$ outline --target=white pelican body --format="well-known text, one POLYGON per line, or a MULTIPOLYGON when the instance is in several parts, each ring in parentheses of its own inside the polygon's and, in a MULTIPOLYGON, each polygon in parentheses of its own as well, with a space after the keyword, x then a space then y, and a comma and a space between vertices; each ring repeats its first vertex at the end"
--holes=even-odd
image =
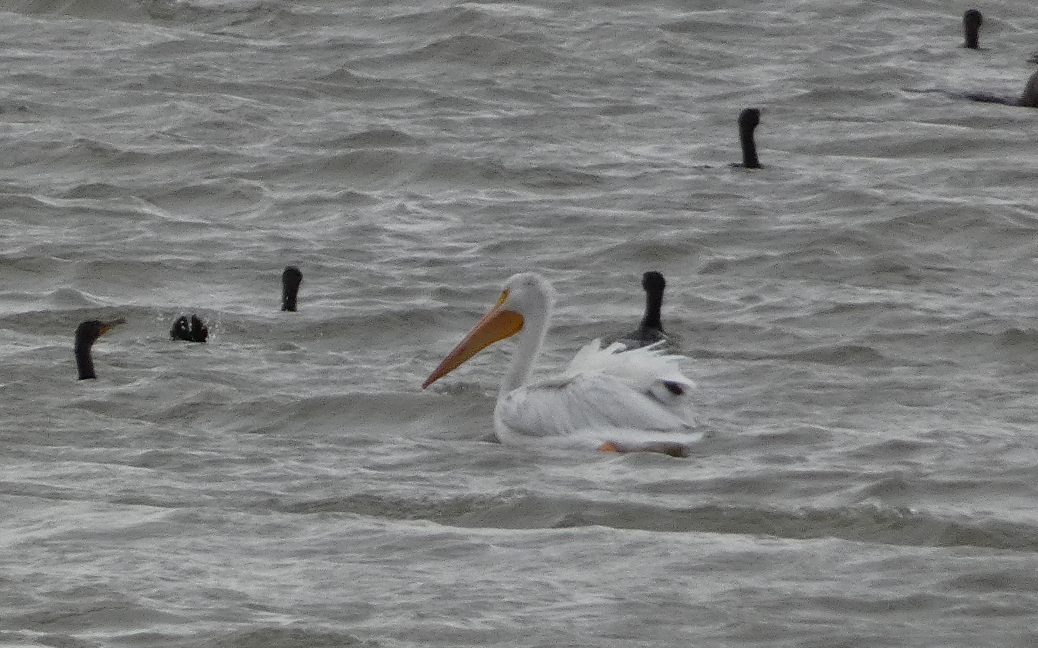
POLYGON ((701 439, 686 416, 687 401, 694 383, 681 373, 677 365, 680 356, 668 355, 657 345, 626 351, 623 344, 615 343, 603 349, 597 339, 581 349, 563 373, 531 382, 528 378, 549 326, 555 291, 545 279, 531 272, 510 277, 496 305, 482 318, 460 344, 441 363, 423 384, 424 389, 494 342, 519 333, 516 351, 499 393, 494 413, 496 434, 502 443, 570 446, 620 452, 660 452, 674 456, 687 456, 691 444, 701 439))

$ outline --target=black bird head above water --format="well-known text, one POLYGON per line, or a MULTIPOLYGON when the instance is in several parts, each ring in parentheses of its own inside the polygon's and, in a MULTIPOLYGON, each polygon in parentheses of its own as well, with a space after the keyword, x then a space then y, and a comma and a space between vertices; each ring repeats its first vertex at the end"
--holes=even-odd
POLYGON ((972 49, 979 49, 979 29, 982 24, 983 20, 981 13, 977 10, 973 9, 969 9, 964 13, 963 20, 963 24, 965 39, 964 47, 972 49))
POLYGON ((115 320, 107 321, 92 320, 83 322, 76 328, 74 352, 80 380, 96 378, 91 352, 92 346, 100 336, 116 325, 124 324, 125 320, 120 318, 115 320))
POLYGON ((738 121, 743 158, 742 167, 756 169, 762 168, 757 155, 754 137, 754 130, 760 122, 760 109, 756 108, 746 108, 740 114, 738 121))
POLYGON ((193 314, 189 318, 186 316, 180 316, 174 323, 170 331, 170 335, 172 339, 203 343, 207 342, 208 332, 207 326, 197 315, 193 314))
POLYGON ((284 270, 282 276, 282 311, 291 311, 293 312, 297 310, 297 296, 302 280, 302 273, 296 266, 287 266, 284 270))

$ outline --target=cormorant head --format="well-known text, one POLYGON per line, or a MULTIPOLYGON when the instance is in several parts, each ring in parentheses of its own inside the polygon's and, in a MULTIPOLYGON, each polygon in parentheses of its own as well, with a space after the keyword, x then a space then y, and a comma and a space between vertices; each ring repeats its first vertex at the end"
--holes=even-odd
POLYGON ((741 130, 748 130, 752 131, 760 122, 760 109, 756 108, 745 108, 740 114, 738 122, 741 130))
POLYGON ((642 281, 642 288, 648 292, 662 292, 666 285, 665 279, 661 273, 657 271, 649 271, 644 273, 642 281))
POLYGON ((80 379, 96 379, 91 354, 91 347, 99 337, 113 327, 125 323, 125 319, 119 319, 108 321, 93 320, 82 322, 77 328, 75 335, 75 346, 74 350, 80 379))
POLYGON ((963 22, 965 37, 965 48, 978 49, 979 45, 979 29, 982 24, 983 19, 981 13, 977 10, 971 9, 964 12, 963 22))

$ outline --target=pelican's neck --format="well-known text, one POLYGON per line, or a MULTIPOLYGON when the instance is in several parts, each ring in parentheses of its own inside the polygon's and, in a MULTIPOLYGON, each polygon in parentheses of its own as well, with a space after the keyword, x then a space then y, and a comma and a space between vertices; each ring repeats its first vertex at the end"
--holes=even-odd
POLYGON ((522 329, 517 336, 512 361, 500 387, 499 398, 527 383, 546 336, 550 318, 550 305, 542 312, 524 316, 522 329))

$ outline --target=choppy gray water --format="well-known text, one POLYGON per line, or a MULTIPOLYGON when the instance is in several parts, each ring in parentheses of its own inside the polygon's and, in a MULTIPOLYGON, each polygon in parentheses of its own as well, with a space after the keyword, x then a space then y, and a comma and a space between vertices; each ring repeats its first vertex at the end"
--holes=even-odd
POLYGON ((1038 10, 1021 0, 986 8, 979 52, 961 48, 961 8, 934 3, 730 2, 375 2, 0 0, 0 222, 0 543, 0 644, 23 646, 1031 646, 1038 637, 1038 313, 1033 291, 1038 275, 1038 111, 962 101, 965 91, 1017 95, 1033 68, 1038 10), (527 453, 492 442, 491 410, 509 345, 490 349, 425 393, 421 381, 491 302, 510 273, 540 269, 563 295, 541 368, 558 368, 587 340, 633 329, 641 313, 641 272, 657 268, 669 278, 663 323, 680 339, 706 439, 692 458, 527 453), (76 381, 70 338, 77 323, 98 316, 129 320, 95 345, 98 381, 76 381), (757 140, 765 170, 739 170, 735 116, 746 105, 765 109, 757 140), (175 344, 167 336, 174 317, 194 311, 213 326, 208 345, 175 344), (299 313, 278 312, 280 271, 294 263, 305 273, 299 313))

